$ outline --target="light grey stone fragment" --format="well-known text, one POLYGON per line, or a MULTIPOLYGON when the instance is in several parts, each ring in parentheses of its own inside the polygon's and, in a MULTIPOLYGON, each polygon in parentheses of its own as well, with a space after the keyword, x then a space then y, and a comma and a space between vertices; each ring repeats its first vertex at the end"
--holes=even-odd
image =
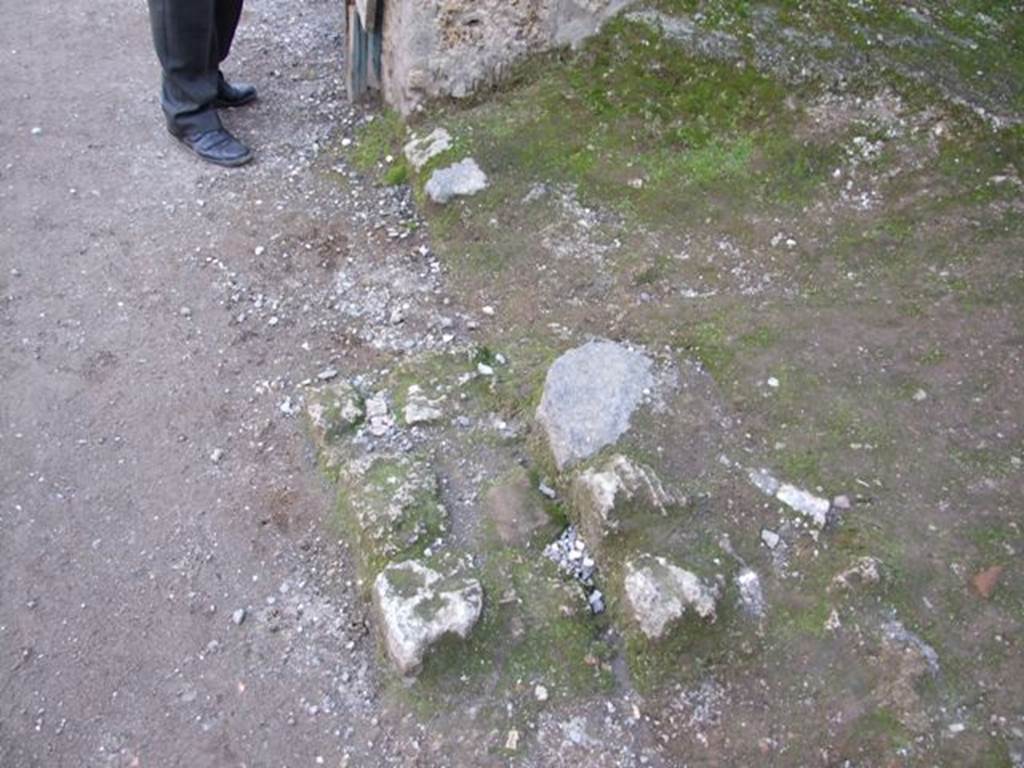
POLYGON ((425 655, 433 645, 445 636, 452 635, 465 639, 479 620, 483 604, 483 590, 478 580, 456 575, 443 575, 415 559, 386 566, 374 581, 373 598, 388 655, 402 675, 413 675, 420 669, 425 655))
POLYGON ((366 401, 365 406, 366 417, 369 432, 374 436, 381 437, 387 434, 393 428, 395 421, 389 407, 386 392, 380 392, 366 401))
POLYGON ((441 408, 442 399, 431 400, 425 396, 420 386, 414 384, 408 388, 404 413, 405 423, 410 426, 437 422, 443 418, 443 412, 441 408))
POLYGON ((701 618, 713 622, 716 616, 717 587, 707 585, 695 574, 672 564, 663 558, 650 555, 643 555, 625 565, 624 589, 627 607, 643 633, 650 639, 657 640, 663 637, 672 624, 684 616, 687 610, 691 610, 701 618))
POLYGON ((414 169, 418 171, 424 167, 430 160, 446 151, 452 146, 451 135, 443 128, 435 128, 431 133, 423 137, 414 138, 404 146, 404 152, 405 156, 414 169))
POLYGON ((442 169, 435 170, 425 186, 425 190, 433 202, 441 204, 446 203, 456 196, 468 196, 473 195, 488 187, 488 181, 487 176, 480 168, 474 159, 468 158, 442 169))
POLYGON ((557 359, 548 372, 537 416, 546 433, 550 447, 559 469, 563 469, 593 455, 606 446, 614 444, 629 427, 631 417, 654 382, 651 360, 641 353, 614 342, 600 340, 591 342, 567 352, 557 359))
POLYGON ((828 500, 816 496, 806 491, 789 484, 782 484, 776 493, 776 498, 791 508, 807 517, 819 528, 824 528, 828 520, 828 514, 831 506, 828 500))
POLYGON ((744 568, 736 577, 736 581, 739 591, 740 601, 744 611, 752 617, 760 619, 765 613, 765 604, 760 579, 757 573, 748 568, 744 568))
POLYGON ((748 471, 748 476, 751 483, 763 493, 767 495, 774 496, 780 488, 780 483, 767 469, 752 469, 748 471))

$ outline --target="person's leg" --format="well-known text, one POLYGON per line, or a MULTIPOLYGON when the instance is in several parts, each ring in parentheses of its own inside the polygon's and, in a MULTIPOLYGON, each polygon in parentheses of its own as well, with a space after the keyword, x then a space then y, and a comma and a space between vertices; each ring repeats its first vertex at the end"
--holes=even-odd
POLYGON ((219 69, 219 65, 227 58, 233 41, 243 6, 243 0, 216 0, 216 41, 214 55, 218 72, 218 95, 217 106, 224 108, 244 106, 257 98, 256 87, 242 83, 229 84, 219 69))
POLYGON ((224 61, 229 54, 243 7, 243 0, 215 0, 215 15, 217 46, 217 65, 224 61))
POLYGON ((187 132, 218 130, 221 126, 214 104, 217 97, 219 80, 218 62, 211 62, 211 53, 218 50, 215 6, 219 0, 149 0, 150 15, 155 47, 163 69, 162 106, 171 132, 179 136, 187 132))

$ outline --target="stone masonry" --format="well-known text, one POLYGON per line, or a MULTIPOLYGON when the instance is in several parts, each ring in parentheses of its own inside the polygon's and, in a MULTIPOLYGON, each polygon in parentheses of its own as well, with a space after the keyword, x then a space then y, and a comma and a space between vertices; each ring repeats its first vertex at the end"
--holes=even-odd
POLYGON ((528 54, 565 46, 575 46, 598 30, 603 22, 630 4, 633 0, 385 0, 383 18, 382 85, 385 101, 404 114, 412 113, 427 100, 437 98, 463 98, 480 89, 492 86, 501 80, 513 65, 528 54))

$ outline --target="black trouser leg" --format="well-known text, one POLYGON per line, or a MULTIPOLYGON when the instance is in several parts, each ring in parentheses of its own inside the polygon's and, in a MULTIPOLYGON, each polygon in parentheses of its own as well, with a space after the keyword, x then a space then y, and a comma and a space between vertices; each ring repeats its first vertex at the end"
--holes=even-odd
POLYGON ((216 0, 215 20, 216 24, 218 65, 226 59, 230 51, 243 6, 243 0, 216 0))
POLYGON ((162 104, 170 129, 177 133, 189 130, 212 130, 220 127, 220 121, 213 103, 217 96, 219 81, 219 64, 228 53, 241 10, 242 0, 148 0, 155 47, 163 69, 162 104))

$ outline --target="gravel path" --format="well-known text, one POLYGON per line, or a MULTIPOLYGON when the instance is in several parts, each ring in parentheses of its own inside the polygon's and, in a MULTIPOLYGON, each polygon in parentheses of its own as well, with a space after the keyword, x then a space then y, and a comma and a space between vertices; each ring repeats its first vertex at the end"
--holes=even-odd
POLYGON ((25 4, 5 1, 0 39, 0 94, 6 106, 0 118, 0 654, 0 766, 287 766, 388 764, 397 750, 379 730, 371 639, 346 555, 322 521, 332 499, 317 477, 297 413, 305 380, 332 366, 343 373, 381 358, 387 349, 422 346, 437 292, 417 242, 387 236, 402 206, 354 183, 341 185, 317 149, 352 126, 338 59, 341 3, 324 0, 251 0, 228 71, 257 82, 263 100, 227 120, 258 151, 256 166, 231 173, 203 165, 178 148, 165 133, 157 102, 157 74, 144 3, 101 0, 25 4), (400 329, 384 320, 398 303, 404 310, 400 329))

